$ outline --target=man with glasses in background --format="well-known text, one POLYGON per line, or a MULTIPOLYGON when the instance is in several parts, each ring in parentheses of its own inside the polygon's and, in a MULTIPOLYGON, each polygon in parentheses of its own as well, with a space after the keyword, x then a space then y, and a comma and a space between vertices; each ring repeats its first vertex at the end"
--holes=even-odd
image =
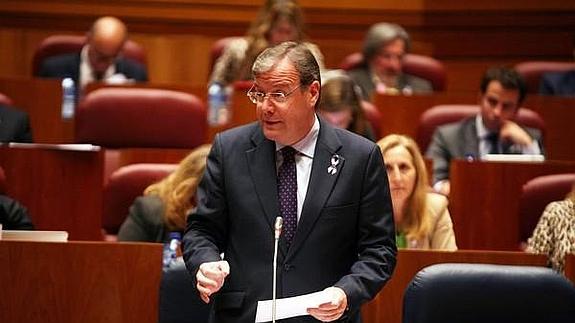
POLYGON ((318 65, 312 53, 302 45, 286 42, 266 50, 259 55, 252 68, 255 83, 247 95, 256 106, 258 122, 217 134, 208 158, 206 170, 197 192, 197 208, 188 218, 188 224, 183 241, 184 260, 189 271, 197 280, 197 288, 204 302, 214 302, 211 322, 255 322, 257 302, 272 299, 272 283, 274 247, 274 224, 277 216, 283 217, 283 230, 280 235, 277 265, 277 298, 284 298, 322 291, 324 301, 321 305, 309 306, 303 316, 292 317, 281 322, 312 322, 321 321, 360 322, 360 305, 374 297, 390 277, 395 266, 396 252, 392 208, 386 174, 379 149, 373 142, 345 130, 332 127, 317 117, 315 110, 320 94, 320 74, 318 65))

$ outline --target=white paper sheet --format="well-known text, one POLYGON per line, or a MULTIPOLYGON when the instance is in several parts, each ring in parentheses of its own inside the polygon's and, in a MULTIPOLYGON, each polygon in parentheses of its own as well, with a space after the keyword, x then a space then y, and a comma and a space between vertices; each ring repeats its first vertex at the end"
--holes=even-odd
MULTIPOLYGON (((330 294, 324 291, 321 291, 312 293, 288 298, 276 299, 276 320, 305 315, 309 315, 307 312, 307 308, 313 308, 317 307, 321 304, 327 303, 331 301, 330 294)), ((264 301, 258 301, 258 304, 256 314, 255 323, 272 321, 272 300, 266 300, 264 301)))

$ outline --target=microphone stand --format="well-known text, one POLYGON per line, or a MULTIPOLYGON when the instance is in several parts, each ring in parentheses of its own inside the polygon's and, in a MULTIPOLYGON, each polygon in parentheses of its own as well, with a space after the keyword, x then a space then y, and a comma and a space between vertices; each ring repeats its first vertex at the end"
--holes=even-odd
POLYGON ((273 267, 273 271, 272 304, 272 323, 276 323, 276 296, 277 290, 276 292, 277 280, 277 258, 279 238, 280 237, 283 225, 283 218, 278 216, 275 221, 274 228, 274 244, 273 267))

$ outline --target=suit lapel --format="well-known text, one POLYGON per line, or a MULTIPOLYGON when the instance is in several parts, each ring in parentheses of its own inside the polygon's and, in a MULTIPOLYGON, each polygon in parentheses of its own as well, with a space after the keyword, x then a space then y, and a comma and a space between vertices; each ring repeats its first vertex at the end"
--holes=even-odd
POLYGON ((246 152, 248 163, 248 168, 252 179, 261 205, 264 211, 266 220, 270 227, 272 234, 275 220, 276 217, 280 215, 278 204, 277 189, 277 180, 275 154, 275 143, 265 138, 259 127, 257 129, 252 136, 252 140, 254 147, 246 152))
POLYGON ((473 156, 478 160, 480 159, 479 150, 479 141, 477 137, 476 116, 468 118, 465 122, 463 129, 462 127, 463 132, 463 136, 464 140, 459 141, 463 144, 463 152, 462 157, 465 157, 469 155, 473 156))
POLYGON ((320 119, 320 129, 314 155, 308 188, 294 239, 288 253, 287 257, 295 253, 305 240, 316 222, 322 209, 331 193, 334 186, 344 166, 345 157, 337 154, 342 145, 333 129, 320 119), (332 164, 332 158, 337 155, 338 163, 336 167, 336 172, 329 173, 328 169, 332 164))

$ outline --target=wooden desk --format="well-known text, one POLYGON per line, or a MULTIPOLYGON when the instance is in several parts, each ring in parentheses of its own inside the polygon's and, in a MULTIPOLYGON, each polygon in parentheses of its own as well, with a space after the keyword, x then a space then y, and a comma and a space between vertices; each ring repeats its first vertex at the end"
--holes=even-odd
MULTIPOLYGON (((436 105, 445 104, 477 104, 477 93, 459 93, 440 93, 427 95, 399 96, 379 95, 374 98, 375 104, 383 114, 382 123, 383 136, 393 133, 404 134, 416 139, 417 128, 421 114, 428 109, 436 105)), ((532 95, 528 95, 524 106, 539 113, 545 122, 547 131, 545 141, 547 159, 556 160, 568 160, 575 161, 575 150, 571 139, 575 137, 575 128, 573 124, 575 117, 575 99, 532 95)))
POLYGON ((48 79, 15 78, 1 77, 0 80, 0 92, 10 97, 13 101, 15 106, 25 111, 29 114, 33 135, 35 142, 44 143, 72 143, 74 139, 73 133, 74 125, 73 120, 62 120, 61 115, 62 90, 60 80, 48 79))
POLYGON ((7 193, 27 207, 37 230, 62 230, 69 231, 69 240, 101 240, 102 192, 104 155, 102 150, 87 151, 70 149, 63 149, 53 145, 28 144, 16 147, 0 146, 0 164, 6 175, 7 193))
POLYGON ((543 175, 559 173, 575 172, 575 162, 516 163, 452 161, 450 172, 451 185, 450 202, 449 208, 453 222, 458 246, 462 249, 502 250, 518 250, 519 244, 519 200, 522 185, 532 178, 543 175))
POLYGON ((443 252, 434 251, 400 250, 398 254, 397 266, 391 279, 377 296, 362 309, 363 323, 401 323, 403 298, 405 289, 418 271, 430 265, 440 263, 480 263, 497 264, 545 266, 547 257, 541 255, 537 255, 518 252, 471 251, 443 252))
POLYGON ((0 285, 2 289, 0 296, 0 322, 30 322, 63 323, 91 322, 92 323, 157 322, 158 312, 158 297, 161 274, 161 245, 147 243, 99 243, 77 242, 58 243, 34 242, 0 241, 0 285))

